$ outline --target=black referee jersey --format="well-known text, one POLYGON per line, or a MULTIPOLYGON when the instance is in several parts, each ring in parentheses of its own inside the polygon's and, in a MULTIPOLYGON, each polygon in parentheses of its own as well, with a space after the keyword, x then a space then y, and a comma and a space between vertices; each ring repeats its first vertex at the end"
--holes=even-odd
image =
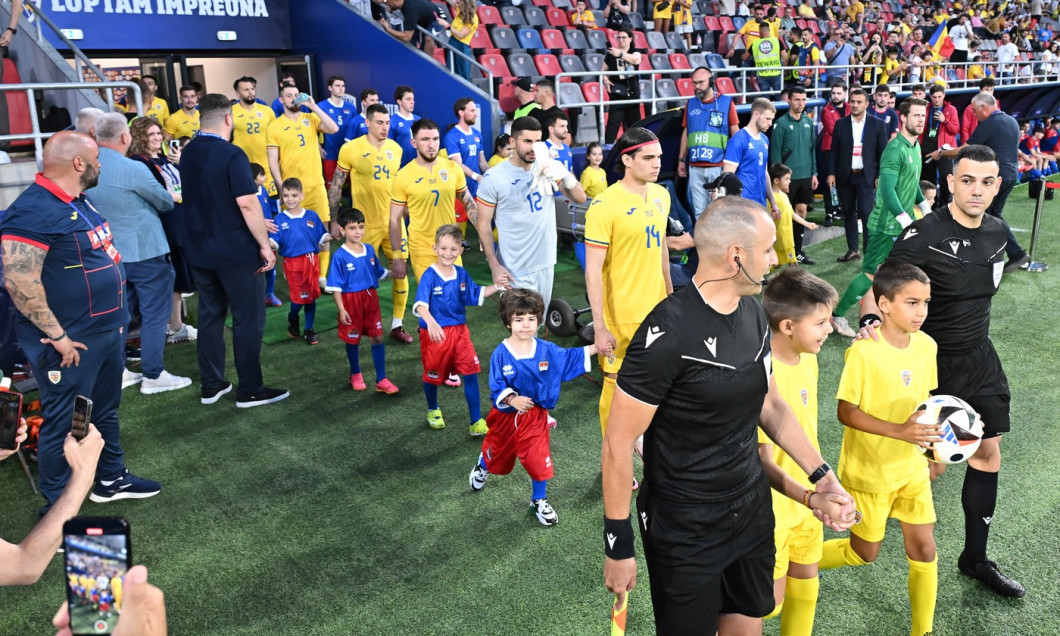
POLYGON ((931 278, 931 299, 928 315, 921 329, 936 341, 940 356, 966 353, 975 349, 988 338, 992 297, 996 294, 1002 277, 1007 234, 1004 222, 984 213, 980 228, 968 229, 955 221, 948 206, 943 206, 908 226, 896 240, 887 261, 911 263, 921 268, 931 278))
POLYGON ((692 283, 660 302, 644 320, 629 345, 617 382, 619 388, 635 399, 658 407, 644 440, 644 477, 653 495, 674 502, 701 503, 721 503, 739 498, 759 482, 763 470, 757 452, 757 427, 770 376, 770 330, 765 312, 757 298, 743 297, 734 313, 722 316, 709 306, 692 283))

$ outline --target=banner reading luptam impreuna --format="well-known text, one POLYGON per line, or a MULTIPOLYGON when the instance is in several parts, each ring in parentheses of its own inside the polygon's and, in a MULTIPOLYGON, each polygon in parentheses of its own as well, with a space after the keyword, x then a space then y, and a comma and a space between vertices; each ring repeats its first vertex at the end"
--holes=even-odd
MULTIPOLYGON (((41 8, 80 49, 92 51, 123 50, 178 52, 193 50, 285 50, 290 48, 291 37, 288 16, 288 0, 38 0, 41 8)), ((57 38, 50 38, 58 49, 66 48, 57 38)))

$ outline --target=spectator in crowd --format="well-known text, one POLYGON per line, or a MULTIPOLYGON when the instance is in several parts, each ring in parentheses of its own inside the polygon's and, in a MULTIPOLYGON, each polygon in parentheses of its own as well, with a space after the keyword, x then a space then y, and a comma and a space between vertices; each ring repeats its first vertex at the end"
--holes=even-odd
POLYGON ((1042 53, 1042 63, 1041 72, 1044 76, 1045 80, 1050 82, 1057 81, 1060 74, 1060 42, 1054 40, 1042 53))
POLYGON ((739 29, 739 33, 743 40, 744 48, 750 51, 758 38, 762 37, 761 32, 762 25, 765 24, 765 7, 757 3, 753 9, 753 19, 747 20, 743 26, 739 29))
MULTIPOLYGON (((257 100, 256 90, 257 80, 249 76, 243 76, 235 81, 233 87, 238 96, 233 106, 233 118, 234 122, 232 142, 246 153, 250 162, 263 166, 268 166, 268 154, 266 148, 266 134, 269 123, 277 117, 270 108, 257 100)), ((266 171, 265 191, 272 195, 277 195, 278 191, 270 173, 266 171)))
MULTIPOLYGON (((770 142, 770 163, 786 165, 792 171, 788 195, 794 214, 805 220, 808 207, 813 201, 813 196, 818 184, 818 172, 816 162, 816 125, 805 112, 807 100, 807 90, 800 86, 789 89, 789 111, 776 119, 773 125, 770 142)), ((816 264, 803 251, 804 225, 792 220, 795 256, 799 263, 807 265, 816 264)))
POLYGON ((955 63, 965 63, 968 59, 968 46, 972 31, 967 16, 962 14, 958 16, 956 24, 948 27, 948 34, 953 45, 953 50, 949 57, 949 61, 955 63))
POLYGON ((678 172, 679 176, 688 178, 687 200, 692 207, 693 218, 698 219, 709 203, 707 186, 721 175, 725 153, 729 138, 740 129, 734 101, 731 97, 715 92, 713 72, 705 67, 699 67, 692 72, 694 96, 689 98, 683 114, 683 129, 679 153, 678 172))
POLYGON ((467 80, 471 79, 471 67, 469 59, 472 55, 470 44, 479 25, 475 0, 448 0, 453 20, 450 26, 450 36, 449 44, 454 50, 467 56, 467 58, 452 54, 453 72, 467 80))
MULTIPOLYGON (((0 587, 19 585, 32 585, 37 582, 61 546, 63 524, 77 515, 84 500, 93 488, 97 463, 104 445, 103 438, 93 425, 89 424, 85 438, 77 442, 68 431, 62 441, 63 455, 70 467, 70 477, 62 493, 48 511, 20 544, 13 544, 0 539, 0 559, 4 564, 4 568, 0 569, 0 587)), ((26 438, 26 425, 23 419, 16 441, 16 449, 26 438)), ((0 462, 16 452, 0 450, 0 462)))
POLYGON ((766 93, 766 97, 772 99, 782 88, 781 55, 782 54, 780 40, 773 34, 771 25, 764 21, 760 28, 760 36, 750 48, 756 70, 759 91, 766 93))
POLYGON ((93 107, 87 107, 79 110, 75 124, 75 130, 90 137, 95 138, 95 129, 99 120, 104 114, 103 110, 93 107))
POLYGON ((603 10, 604 16, 607 20, 606 27, 613 30, 617 30, 623 27, 632 27, 630 14, 636 11, 636 0, 608 0, 603 10))
MULTIPOLYGON (((97 186, 85 192, 99 209, 106 212, 115 247, 121 255, 126 274, 126 305, 137 308, 142 319, 140 330, 142 378, 126 369, 123 386, 141 379, 140 390, 145 395, 175 390, 189 386, 192 379, 171 374, 164 369, 163 354, 167 335, 166 331, 173 305, 174 271, 169 258, 170 248, 160 217, 172 211, 180 196, 178 192, 169 191, 154 178, 149 168, 127 157, 132 138, 124 116, 117 113, 109 113, 102 117, 97 127, 101 172, 97 186)), ((151 130, 157 130, 157 123, 147 117, 140 120, 152 122, 151 130)), ((161 131, 158 131, 157 145, 161 148, 161 131)))
POLYGON ((532 111, 530 115, 537 119, 542 126, 543 130, 547 130, 549 123, 549 118, 556 113, 566 113, 556 105, 556 97, 555 84, 553 80, 547 78, 539 81, 535 86, 534 98, 540 108, 532 111))
POLYGON ((433 55, 435 46, 432 38, 423 36, 416 28, 421 27, 428 31, 433 31, 438 23, 444 28, 450 26, 436 16, 434 5, 427 0, 385 0, 385 4, 391 11, 400 12, 403 18, 403 30, 395 30, 386 20, 378 20, 384 30, 393 37, 421 49, 428 55, 433 55))
POLYGON ((513 120, 525 116, 530 115, 535 109, 539 109, 540 105, 535 101, 535 87, 530 78, 524 77, 511 81, 514 88, 515 97, 519 101, 520 105, 515 111, 512 116, 513 120))
POLYGON ((1019 49, 1012 41, 1011 35, 1007 32, 1001 34, 1001 45, 997 47, 996 56, 998 64, 998 71, 1001 85, 1012 84, 1016 74, 1016 66, 1015 61, 1019 59, 1020 53, 1019 49))
POLYGON ((881 84, 876 87, 874 93, 874 107, 867 112, 872 116, 883 121, 888 139, 893 139, 898 133, 899 122, 897 112, 890 106, 893 95, 889 87, 885 84, 881 84))
POLYGON ((813 8, 811 0, 801 0, 798 10, 799 17, 805 19, 816 19, 816 15, 813 8))
POLYGON ((262 377, 260 354, 264 325, 264 280, 260 274, 275 267, 275 256, 268 242, 267 226, 246 154, 228 142, 234 124, 230 100, 222 94, 209 94, 201 104, 202 132, 184 148, 180 169, 187 240, 185 252, 199 290, 199 333, 197 342, 202 404, 214 404, 234 386, 224 378, 225 360, 224 328, 226 316, 230 308, 233 320, 232 335, 235 365, 239 381, 236 399, 236 407, 247 408, 284 400, 290 394, 285 390, 265 387, 262 377))
POLYGON ((588 30, 599 28, 595 21, 595 16, 588 6, 586 0, 577 0, 575 8, 570 17, 571 25, 588 30))
POLYGON ((838 119, 833 134, 832 150, 828 155, 827 180, 829 187, 836 187, 842 214, 848 251, 836 261, 847 262, 861 258, 858 241, 858 223, 860 219, 862 230, 862 242, 866 250, 868 245, 868 219, 875 202, 880 160, 889 139, 887 124, 880 118, 867 116, 867 93, 859 87, 849 92, 850 115, 838 119))
POLYGON ((124 328, 129 320, 124 298, 125 270, 104 216, 84 197, 84 191, 97 185, 99 174, 99 151, 95 141, 84 134, 62 131, 51 137, 43 148, 43 171, 7 210, 0 226, 0 244, 5 274, 5 284, 19 312, 16 325, 18 339, 37 376, 44 421, 39 433, 38 458, 40 490, 45 500, 42 515, 58 501, 69 481, 71 470, 62 447, 70 429, 75 397, 82 394, 94 401, 93 421, 105 441, 91 497, 96 502, 152 497, 161 491, 161 484, 132 475, 126 467, 120 440, 118 411, 124 365, 124 328), (61 274, 71 267, 81 268, 86 276, 69 277, 61 274))
MULTIPOLYGON (((616 46, 609 48, 604 60, 603 70, 624 72, 638 70, 642 55, 632 43, 632 29, 627 27, 615 33, 616 46)), ((608 106, 608 120, 605 132, 605 143, 614 143, 618 136, 619 130, 628 131, 640 118, 641 104, 617 104, 608 106)), ((635 100, 641 97, 638 76, 630 73, 603 77, 604 85, 611 100, 635 100)), ((540 100, 540 82, 539 84, 539 102, 540 100)))
POLYGON ((810 89, 816 89, 818 80, 824 71, 821 51, 814 41, 813 32, 807 28, 800 31, 800 39, 788 50, 788 66, 798 66, 797 70, 792 71, 792 85, 800 85, 810 89))
POLYGON ((883 70, 884 52, 882 34, 878 30, 870 36, 869 43, 860 56, 863 65, 862 78, 862 83, 873 85, 880 83, 879 78, 883 70))
MULTIPOLYGON (((980 122, 975 113, 974 103, 969 102, 961 116, 960 131, 960 139, 965 143, 969 140, 980 122)), ((978 86, 980 91, 988 94, 993 95, 996 83, 993 77, 980 79, 978 86)))
POLYGON ((653 0, 653 12, 654 30, 664 34, 670 31, 672 15, 672 0, 653 0))
POLYGON ((193 86, 182 86, 179 91, 181 108, 166 119, 164 129, 170 138, 177 139, 184 137, 193 137, 200 127, 200 113, 198 109, 198 94, 193 86))
POLYGON ((938 185, 937 201, 938 205, 948 204, 951 197, 948 180, 948 176, 952 173, 952 159, 947 157, 931 156, 937 149, 957 148, 957 135, 960 131, 960 120, 955 107, 945 100, 945 88, 939 84, 933 84, 930 89, 930 106, 928 110, 928 119, 920 139, 921 151, 925 157, 921 177, 938 185))
MULTIPOLYGON (((831 150, 832 135, 836 121, 840 118, 850 114, 849 104, 847 102, 847 87, 843 84, 833 84, 830 90, 830 100, 824 107, 821 114, 822 126, 820 133, 820 144, 823 160, 818 167, 824 169, 829 163, 828 154, 831 150)), ((835 221, 840 221, 839 211, 832 203, 830 195, 824 198, 826 213, 825 226, 829 225, 835 221)))
POLYGON ((825 72, 825 84, 829 85, 838 82, 846 83, 851 69, 847 67, 852 63, 857 54, 854 47, 848 40, 848 32, 842 25, 831 30, 823 50, 828 68, 825 72))
POLYGON ((691 0, 673 0, 672 5, 674 32, 680 35, 684 39, 686 48, 692 49, 692 35, 693 31, 691 5, 691 0))
POLYGON ((880 78, 880 84, 886 84, 901 85, 909 68, 910 62, 899 60, 899 48, 895 46, 888 46, 885 51, 886 57, 884 64, 884 71, 880 78))
MULTIPOLYGON (((10 17, 8 25, 0 34, 0 83, 4 83, 3 76, 4 58, 14 35, 18 33, 18 24, 23 8, 23 0, 12 0, 10 8, 10 17)), ((10 134, 10 130, 7 99, 0 99, 0 135, 10 134)), ((6 149, 8 142, 2 142, 0 146, 0 150, 6 149)))

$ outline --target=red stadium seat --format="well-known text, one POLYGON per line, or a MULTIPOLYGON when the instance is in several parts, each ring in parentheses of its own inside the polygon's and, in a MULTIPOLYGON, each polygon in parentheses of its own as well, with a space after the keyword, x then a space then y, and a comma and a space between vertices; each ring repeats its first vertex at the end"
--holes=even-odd
POLYGON ((496 8, 488 5, 479 5, 477 9, 477 13, 479 17, 480 26, 484 26, 488 24, 497 25, 504 25, 503 21, 499 12, 496 8))
POLYGON ((609 29, 601 29, 606 33, 609 45, 612 47, 618 47, 617 36, 617 32, 613 30, 609 29))
POLYGON ((546 11, 548 8, 552 7, 550 0, 532 0, 532 3, 536 6, 541 8, 546 11))
MULTIPOLYGON (((551 54, 539 54, 533 56, 535 66, 539 74, 548 77, 553 77, 562 71, 557 58, 551 54)), ((569 77, 563 81, 572 81, 569 77)))
MULTIPOLYGON (((23 134, 32 132, 32 123, 27 92, 21 91, 5 91, 1 98, 6 97, 9 117, 10 134, 23 134)), ((7 57, 0 59, 3 66, 4 83, 11 84, 23 83, 13 61, 7 57)), ((12 148, 33 147, 34 143, 32 139, 8 142, 12 148)))
POLYGON ((822 32, 818 23, 814 20, 807 21, 807 25, 814 34, 819 36, 822 32))
POLYGON ((796 26, 801 30, 807 28, 807 23, 805 19, 796 19, 795 22, 796 26))
POLYGON ((671 68, 675 70, 691 70, 691 67, 685 54, 681 53, 673 53, 668 56, 671 68))
POLYGON ((646 36, 643 31, 637 30, 633 32, 633 46, 637 49, 641 51, 647 50, 649 47, 646 36))
POLYGON ((565 49, 567 48, 567 44, 563 37, 562 33, 559 29, 548 28, 540 31, 541 39, 545 47, 553 51, 565 49))
POLYGON ((731 78, 725 77, 717 77, 716 79, 715 86, 719 93, 726 95, 733 95, 737 93, 736 88, 731 78))
POLYGON ((650 60, 650 55, 646 54, 641 54, 641 60, 639 65, 638 70, 653 70, 650 60))
POLYGON ((546 18, 549 24, 554 27, 565 27, 569 26, 569 21, 566 13, 564 10, 553 7, 546 10, 546 18))
POLYGON ((480 64, 491 71, 495 77, 506 78, 511 78, 512 75, 504 58, 500 53, 488 53, 479 56, 478 60, 480 64))
POLYGON ((520 107, 520 103, 514 92, 515 89, 511 81, 503 81, 498 88, 498 99, 502 112, 511 113, 520 107))
POLYGON ((445 49, 441 47, 435 47, 432 56, 443 66, 447 66, 446 55, 445 49))
POLYGON ((718 17, 713 15, 709 15, 704 17, 705 26, 708 31, 712 32, 721 31, 721 26, 718 17))
POLYGON ((679 94, 684 97, 689 97, 694 96, 695 93, 691 78, 680 78, 675 81, 679 94))
POLYGON ((730 16, 721 16, 719 19, 720 26, 722 31, 727 33, 728 32, 737 31, 732 20, 730 16))
POLYGON ((587 102, 599 102, 602 98, 604 102, 608 101, 608 96, 607 91, 602 90, 600 83, 595 81, 593 82, 586 82, 581 85, 583 96, 587 102))
POLYGON ((470 44, 470 49, 486 52, 496 52, 496 49, 490 39, 487 29, 481 28, 477 28, 473 34, 470 44))

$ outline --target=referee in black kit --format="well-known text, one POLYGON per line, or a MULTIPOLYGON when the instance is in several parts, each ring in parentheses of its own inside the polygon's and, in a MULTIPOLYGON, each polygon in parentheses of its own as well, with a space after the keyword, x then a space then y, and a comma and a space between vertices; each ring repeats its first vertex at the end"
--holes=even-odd
POLYGON ((697 222, 694 240, 700 263, 691 283, 658 304, 637 330, 620 373, 602 448, 604 518, 605 585, 621 598, 637 583, 629 484, 633 481, 632 448, 637 437, 644 433, 644 481, 637 498, 638 518, 650 580, 657 633, 662 634, 715 634, 720 614, 737 613, 760 618, 773 611, 774 522, 769 485, 758 456, 756 430, 758 426, 797 461, 820 491, 846 496, 849 519, 854 506, 834 474, 808 440, 770 377, 770 331, 766 315, 756 295, 775 260, 775 225, 761 204, 730 195, 714 201, 697 222))
MULTIPOLYGON (((1008 231, 1003 221, 986 213, 1004 183, 999 176, 999 161, 993 149, 983 145, 966 145, 957 153, 949 180, 953 201, 909 225, 897 239, 887 261, 911 263, 921 268, 931 279, 931 309, 921 329, 938 343, 938 394, 954 395, 968 402, 982 417, 985 432, 981 447, 968 461, 962 494, 966 531, 965 547, 957 562, 961 572, 980 581, 1001 596, 1018 598, 1025 596, 1023 585, 1001 573, 994 562, 987 559, 986 549, 990 524, 994 520, 1001 460, 1000 436, 1010 430, 1010 393, 1007 378, 989 336, 991 303, 1002 279, 1008 231)), ((870 314, 864 317, 861 324, 871 324, 877 317, 870 314)))

